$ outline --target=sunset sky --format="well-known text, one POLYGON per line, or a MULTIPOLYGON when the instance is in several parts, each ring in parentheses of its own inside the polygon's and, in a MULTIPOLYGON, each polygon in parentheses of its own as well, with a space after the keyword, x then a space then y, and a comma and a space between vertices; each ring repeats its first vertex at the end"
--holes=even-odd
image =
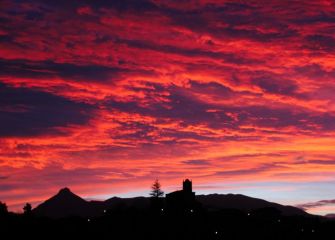
POLYGON ((325 214, 335 212, 335 102, 335 1, 275 0, 226 1, 202 0, 195 1, 123 0, 104 1, 100 0, 0 0, 0 200, 6 202, 13 211, 21 210, 24 203, 30 202, 35 206, 66 186, 80 196, 91 199, 104 199, 114 196, 148 196, 151 183, 158 177, 165 193, 179 188, 183 178, 192 178, 196 194, 223 193, 239 193, 280 203, 294 205, 303 204, 310 213, 325 214))

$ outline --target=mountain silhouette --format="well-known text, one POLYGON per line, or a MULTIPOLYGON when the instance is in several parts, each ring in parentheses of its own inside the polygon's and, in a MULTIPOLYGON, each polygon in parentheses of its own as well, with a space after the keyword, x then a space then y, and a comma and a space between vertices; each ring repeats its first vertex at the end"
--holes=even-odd
POLYGON ((113 197, 109 199, 108 198, 105 202, 104 200, 104 205, 110 210, 115 210, 118 208, 130 208, 145 209, 149 207, 150 205, 150 198, 144 197, 125 198, 113 197))
POLYGON ((335 219, 335 214, 333 213, 329 213, 331 214, 326 214, 325 216, 326 218, 335 219))
POLYGON ((279 210, 282 215, 290 216, 297 215, 308 216, 306 215, 310 215, 301 209, 295 207, 289 206, 284 206, 279 204, 256 198, 254 198, 239 194, 211 194, 207 195, 197 195, 196 200, 200 202, 206 209, 214 211, 218 210, 231 208, 229 209, 238 209, 244 211, 251 211, 259 209, 269 208, 273 208, 279 210))
POLYGON ((33 211, 33 213, 39 216, 44 216, 52 218, 59 218, 75 216, 85 217, 87 216, 96 215, 96 210, 93 205, 88 202, 75 194, 71 192, 69 188, 62 188, 57 194, 36 207, 33 211))
MULTIPOLYGON (((114 211, 131 208, 142 209, 148 209, 150 206, 150 198, 146 197, 123 198, 113 197, 104 201, 87 201, 73 193, 67 188, 62 188, 57 194, 36 207, 33 211, 37 216, 44 216, 52 218, 61 218, 73 216, 87 217, 92 216, 100 216, 109 211, 114 211)), ((217 211, 225 209, 236 209, 247 212, 259 209, 271 208, 279 211, 282 215, 291 216, 297 215, 304 216, 308 216, 309 214, 298 208, 290 206, 284 206, 276 203, 270 202, 260 199, 254 198, 239 194, 211 194, 207 195, 196 195, 196 199, 203 207, 209 211, 217 211)))

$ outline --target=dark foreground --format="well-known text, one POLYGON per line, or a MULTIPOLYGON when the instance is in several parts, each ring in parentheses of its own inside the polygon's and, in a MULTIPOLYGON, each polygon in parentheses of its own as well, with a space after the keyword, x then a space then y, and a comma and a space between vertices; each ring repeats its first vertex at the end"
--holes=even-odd
POLYGON ((77 217, 60 219, 56 220, 47 218, 37 217, 32 215, 23 215, 11 214, 0 219, 1 233, 0 239, 119 239, 200 239, 204 240, 215 239, 322 239, 327 239, 335 234, 335 221, 329 220, 323 218, 310 216, 282 216, 271 209, 261 209, 253 212, 247 213, 237 210, 230 209, 213 212, 191 210, 181 213, 169 213, 161 209, 157 210, 140 210, 131 208, 110 212, 106 212, 103 216, 94 218, 81 218, 77 217))

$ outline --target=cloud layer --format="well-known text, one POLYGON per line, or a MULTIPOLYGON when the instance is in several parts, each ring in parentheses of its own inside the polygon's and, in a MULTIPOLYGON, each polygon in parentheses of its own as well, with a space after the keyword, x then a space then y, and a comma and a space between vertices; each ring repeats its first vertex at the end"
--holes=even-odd
POLYGON ((190 177, 201 186, 217 183, 235 183, 246 180, 254 182, 276 181, 286 185, 285 181, 293 182, 328 181, 334 177, 335 89, 335 47, 335 4, 331 1, 296 1, 288 3, 281 1, 251 1, 245 2, 200 0, 182 2, 153 0, 99 1, 15 1, 3 0, 0 12, 0 195, 12 206, 28 201, 37 202, 60 187, 67 185, 88 196, 107 194, 128 193, 139 187, 144 194, 153 179, 158 176, 166 187, 178 186, 181 178, 190 177))

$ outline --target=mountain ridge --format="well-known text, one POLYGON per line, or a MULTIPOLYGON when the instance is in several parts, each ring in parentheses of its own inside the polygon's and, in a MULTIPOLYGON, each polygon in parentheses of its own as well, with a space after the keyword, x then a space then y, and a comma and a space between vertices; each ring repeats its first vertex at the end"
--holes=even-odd
POLYGON ((54 218, 58 218, 76 216, 84 217, 96 214, 94 208, 89 202, 82 198, 72 192, 69 188, 65 187, 65 188, 60 189, 58 193, 37 206, 37 207, 33 209, 34 214, 47 217, 54 218))
POLYGON ((302 215, 306 216, 311 215, 299 208, 287 205, 283 205, 273 202, 240 194, 234 194, 230 193, 226 194, 220 194, 214 193, 216 194, 200 195, 196 195, 196 199, 208 209, 219 210, 225 208, 230 208, 237 209, 245 211, 249 211, 257 209, 266 208, 275 208, 279 210, 283 215, 302 215))
MULTIPOLYGON (((53 218, 61 218, 75 216, 81 217, 100 216, 104 214, 108 210, 113 210, 129 208, 146 209, 150 207, 150 198, 141 196, 140 197, 128 198, 112 197, 108 199, 100 201, 95 200, 93 201, 88 201, 75 194, 68 188, 62 188, 58 193, 37 206, 33 211, 37 216, 43 216, 53 218)), ((294 215, 308 216, 311 215, 301 209, 291 206, 285 206, 277 203, 271 202, 261 199, 251 197, 240 194, 216 194, 200 195, 196 195, 196 199, 203 207, 209 211, 217 211, 225 209, 237 209, 245 212, 265 208, 273 208, 279 210, 281 214, 289 216, 294 215)))

